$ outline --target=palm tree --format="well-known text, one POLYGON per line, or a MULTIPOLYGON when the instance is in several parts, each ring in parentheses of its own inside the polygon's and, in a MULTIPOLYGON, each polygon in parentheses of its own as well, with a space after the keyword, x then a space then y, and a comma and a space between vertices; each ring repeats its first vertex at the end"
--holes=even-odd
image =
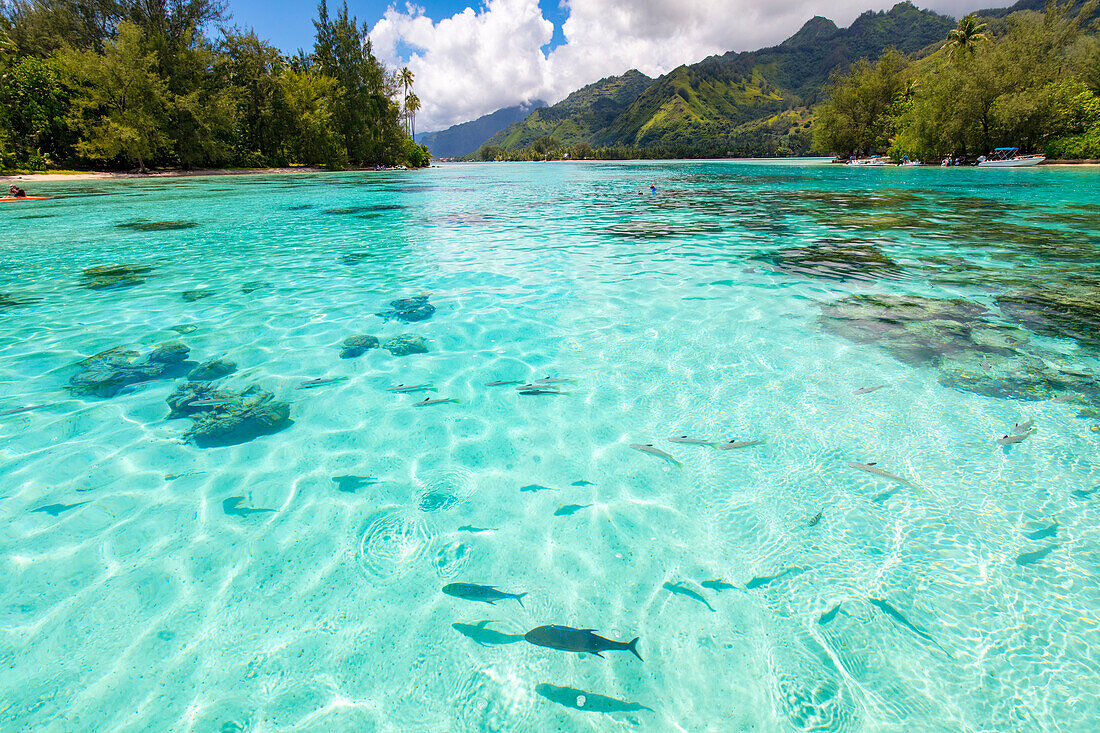
MULTIPOLYGON (((407 109, 409 94, 409 90, 414 81, 414 74, 407 66, 402 68, 398 74, 398 80, 404 87, 404 98, 406 109, 407 109)), ((406 133, 410 132, 409 131, 408 121, 406 119, 406 133)))
POLYGON ((988 24, 979 22, 977 15, 972 13, 960 19, 957 27, 949 32, 948 36, 949 56, 954 57, 961 55, 969 55, 974 53, 978 44, 987 42, 991 39, 985 31, 988 24))
POLYGON ((406 111, 410 119, 410 136, 415 142, 415 114, 421 107, 420 101, 415 93, 408 96, 406 102, 406 111))

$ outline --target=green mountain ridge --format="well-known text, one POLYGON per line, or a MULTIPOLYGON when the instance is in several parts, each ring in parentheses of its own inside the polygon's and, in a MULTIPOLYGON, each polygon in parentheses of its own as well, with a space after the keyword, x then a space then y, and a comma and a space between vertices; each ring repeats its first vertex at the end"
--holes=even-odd
POLYGON ((556 144, 569 146, 584 142, 594 146, 676 150, 696 154, 790 155, 810 153, 809 107, 821 100, 824 87, 833 71, 844 70, 859 58, 875 58, 892 45, 908 55, 943 41, 955 24, 954 19, 901 2, 888 11, 865 12, 845 29, 826 18, 816 15, 782 44, 756 51, 730 52, 677 68, 653 81, 634 69, 619 77, 608 77, 569 95, 566 99, 506 128, 486 143, 507 153, 520 150, 549 135, 556 144))
POLYGON ((484 145, 510 150, 517 150, 530 146, 538 139, 549 136, 557 143, 567 145, 588 142, 601 135, 610 124, 656 80, 632 69, 620 76, 607 77, 575 91, 553 106, 538 109, 525 119, 506 128, 488 140, 484 145))

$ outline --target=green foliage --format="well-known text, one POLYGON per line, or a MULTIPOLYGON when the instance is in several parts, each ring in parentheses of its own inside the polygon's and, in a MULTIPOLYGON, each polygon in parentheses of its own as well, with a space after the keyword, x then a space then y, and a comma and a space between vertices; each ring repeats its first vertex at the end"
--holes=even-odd
POLYGON ((250 31, 225 30, 217 43, 206 37, 202 29, 219 26, 227 19, 224 0, 20 0, 0 2, 0 166, 23 168, 63 162, 73 165, 261 166, 294 164, 355 165, 428 164, 427 152, 410 141, 400 127, 397 81, 372 54, 366 31, 343 6, 333 19, 321 2, 314 53, 289 59, 250 31))
POLYGON ((893 121, 898 107, 907 101, 905 73, 909 63, 901 53, 889 48, 874 64, 862 59, 852 66, 848 73, 835 75, 829 84, 827 100, 818 107, 813 134, 816 147, 846 156, 857 153, 868 154, 884 151, 889 146, 893 128, 893 121))
POLYGON ((168 97, 167 85, 156 72, 157 61, 156 54, 143 49, 141 30, 130 22, 119 25, 117 39, 108 43, 102 54, 91 51, 70 51, 62 54, 61 61, 74 85, 73 104, 70 121, 83 135, 76 148, 82 155, 92 160, 109 161, 117 159, 145 168, 145 162, 154 158, 168 143, 166 108, 168 97))
POLYGON ((7 155, 29 168, 44 169, 49 160, 59 158, 65 151, 71 138, 65 116, 69 101, 68 91, 61 84, 61 74, 58 62, 30 57, 22 57, 3 70, 0 86, 0 106, 3 110, 3 126, 7 140, 7 155))
POLYGON ((976 14, 972 13, 960 19, 957 27, 948 34, 948 43, 949 55, 956 57, 968 55, 973 55, 980 44, 989 42, 990 38, 986 31, 988 24, 980 22, 976 14))

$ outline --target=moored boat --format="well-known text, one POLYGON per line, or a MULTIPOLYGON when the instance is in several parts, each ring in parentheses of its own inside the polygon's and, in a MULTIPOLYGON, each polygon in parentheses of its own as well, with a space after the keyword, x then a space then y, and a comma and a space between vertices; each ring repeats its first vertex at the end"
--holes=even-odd
POLYGON ((1013 147, 996 148, 988 157, 978 162, 978 167, 1026 167, 1036 165, 1046 160, 1045 156, 1039 154, 1022 156, 1019 155, 1019 148, 1013 147))

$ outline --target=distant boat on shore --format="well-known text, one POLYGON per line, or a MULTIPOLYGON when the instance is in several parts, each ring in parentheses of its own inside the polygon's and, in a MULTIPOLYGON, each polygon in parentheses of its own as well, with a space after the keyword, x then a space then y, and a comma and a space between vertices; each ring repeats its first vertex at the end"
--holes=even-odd
POLYGON ((1019 148, 1013 147, 996 148, 986 159, 979 159, 978 167, 1024 167, 1036 165, 1046 160, 1045 156, 1036 154, 1037 155, 1018 156, 1019 148))

